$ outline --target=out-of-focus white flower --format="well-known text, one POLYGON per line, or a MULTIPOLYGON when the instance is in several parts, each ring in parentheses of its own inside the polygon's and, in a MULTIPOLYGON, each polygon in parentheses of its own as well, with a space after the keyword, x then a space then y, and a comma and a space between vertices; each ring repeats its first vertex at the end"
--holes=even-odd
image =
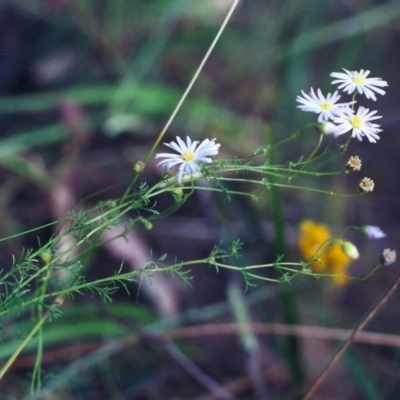
POLYGON ((371 143, 375 143, 381 137, 377 134, 383 130, 379 129, 380 125, 369 122, 381 118, 381 116, 377 116, 375 115, 377 111, 371 111, 367 108, 360 106, 356 112, 349 107, 340 109, 338 116, 333 119, 333 120, 337 126, 337 130, 336 134, 339 135, 352 131, 352 137, 362 141, 362 137, 366 136, 371 143))
POLYGON ((318 121, 320 123, 334 118, 338 109, 352 103, 336 103, 341 98, 337 90, 332 94, 329 93, 325 98, 320 89, 317 89, 317 95, 311 87, 310 94, 306 94, 303 90, 302 93, 303 97, 297 96, 296 101, 300 103, 297 107, 306 112, 311 112, 319 114, 318 121))
POLYGON ((366 236, 371 239, 378 239, 386 237, 386 235, 378 226, 374 226, 366 225, 362 227, 361 228, 361 232, 366 236))
POLYGON ((365 94, 366 97, 376 101, 376 97, 374 92, 383 95, 387 92, 379 88, 388 86, 387 82, 382 80, 381 78, 368 78, 370 71, 361 69, 360 71, 349 71, 343 68, 346 73, 338 72, 334 72, 329 75, 333 77, 338 79, 332 81, 332 84, 339 84, 338 88, 349 94, 357 92, 361 94, 365 94))
POLYGON ((177 177, 177 182, 181 183, 183 174, 190 175, 201 170, 199 163, 212 163, 210 156, 218 155, 220 144, 215 143, 216 138, 211 140, 206 139, 201 142, 197 141, 192 141, 188 136, 186 139, 186 144, 178 135, 176 138, 176 142, 164 143, 164 144, 175 151, 179 154, 164 153, 160 153, 155 156, 155 158, 166 158, 157 164, 163 166, 165 170, 169 170, 174 166, 179 165, 177 177))
POLYGON ((395 262, 397 257, 397 254, 395 250, 392 250, 388 248, 387 248, 383 250, 381 258, 381 262, 385 265, 387 266, 395 262))

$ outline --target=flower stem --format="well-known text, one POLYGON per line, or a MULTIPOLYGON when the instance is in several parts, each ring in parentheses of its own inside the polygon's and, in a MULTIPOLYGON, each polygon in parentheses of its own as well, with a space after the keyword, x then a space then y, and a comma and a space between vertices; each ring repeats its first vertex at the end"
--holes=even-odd
MULTIPOLYGON (((282 205, 282 195, 279 187, 274 183, 274 176, 270 177, 272 183, 270 191, 271 207, 273 223, 275 234, 275 254, 280 256, 286 254, 286 246, 284 224, 284 219, 282 205)), ((286 350, 288 363, 291 371, 293 380, 297 387, 302 386, 304 380, 301 365, 299 346, 297 338, 293 337, 289 337, 286 342, 286 350)), ((280 296, 283 308, 283 318, 287 324, 294 325, 298 323, 297 314, 297 309, 293 293, 285 287, 285 291, 281 291, 280 296)), ((274 146, 270 146, 268 155, 272 165, 276 164, 276 152, 274 146)), ((273 137, 272 130, 267 128, 265 132, 266 143, 273 143, 273 137)))

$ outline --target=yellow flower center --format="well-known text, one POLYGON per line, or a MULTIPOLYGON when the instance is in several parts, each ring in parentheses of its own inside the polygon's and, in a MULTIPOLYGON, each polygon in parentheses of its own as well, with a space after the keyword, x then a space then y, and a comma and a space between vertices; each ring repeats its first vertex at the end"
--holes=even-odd
POLYGON ((359 75, 357 75, 352 78, 352 79, 354 83, 354 84, 359 85, 363 85, 365 81, 365 78, 359 75))
POLYGON ((385 254, 385 259, 388 260, 386 261, 391 263, 394 262, 396 260, 396 256, 394 252, 392 251, 387 251, 385 254))
POLYGON ((360 129, 362 127, 363 123, 363 121, 359 116, 355 115, 356 116, 351 117, 349 121, 353 128, 356 129, 360 129))
POLYGON ((192 151, 187 151, 183 152, 181 157, 182 157, 183 160, 187 162, 192 161, 195 159, 195 153, 192 151))
POLYGON ((332 108, 332 104, 328 103, 322 103, 321 106, 322 109, 325 110, 330 110, 332 108))

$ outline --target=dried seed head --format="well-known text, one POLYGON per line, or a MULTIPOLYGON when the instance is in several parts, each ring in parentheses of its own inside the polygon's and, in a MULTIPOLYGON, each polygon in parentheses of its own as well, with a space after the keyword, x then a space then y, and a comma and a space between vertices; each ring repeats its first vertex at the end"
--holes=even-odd
POLYGON ((348 161, 346 165, 346 169, 350 171, 360 171, 362 165, 361 160, 358 156, 351 156, 348 161))
POLYGON ((137 162, 136 162, 133 168, 133 171, 136 173, 140 173, 144 170, 145 166, 144 162, 140 160, 137 162))
POLYGON ((361 191, 364 192, 372 192, 374 188, 374 181, 371 179, 367 177, 365 177, 360 181, 359 186, 361 191))

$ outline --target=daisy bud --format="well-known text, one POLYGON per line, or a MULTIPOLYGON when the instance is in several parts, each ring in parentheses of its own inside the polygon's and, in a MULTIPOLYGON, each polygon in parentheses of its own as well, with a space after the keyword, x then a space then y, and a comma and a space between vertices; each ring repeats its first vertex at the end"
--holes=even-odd
POLYGON ((136 162, 133 168, 133 171, 136 173, 140 173, 144 170, 145 166, 144 162, 140 160, 137 162, 136 162))
POLYGON ((179 203, 182 201, 183 194, 183 190, 181 186, 179 186, 172 189, 172 194, 176 202, 179 203))
POLYGON ((46 265, 49 264, 52 258, 52 254, 50 252, 46 251, 44 251, 44 252, 40 254, 40 256, 42 260, 46 265))
POLYGON ((359 253, 357 248, 353 243, 346 241, 341 244, 342 251, 350 257, 354 259, 358 259, 359 257, 359 253))
POLYGON ((379 227, 375 226, 364 225, 366 226, 361 227, 361 232, 370 239, 379 239, 385 237, 386 237, 386 235, 379 227))
POLYGON ((140 221, 142 223, 146 230, 151 230, 153 228, 153 224, 148 220, 142 217, 141 217, 137 220, 140 221))

